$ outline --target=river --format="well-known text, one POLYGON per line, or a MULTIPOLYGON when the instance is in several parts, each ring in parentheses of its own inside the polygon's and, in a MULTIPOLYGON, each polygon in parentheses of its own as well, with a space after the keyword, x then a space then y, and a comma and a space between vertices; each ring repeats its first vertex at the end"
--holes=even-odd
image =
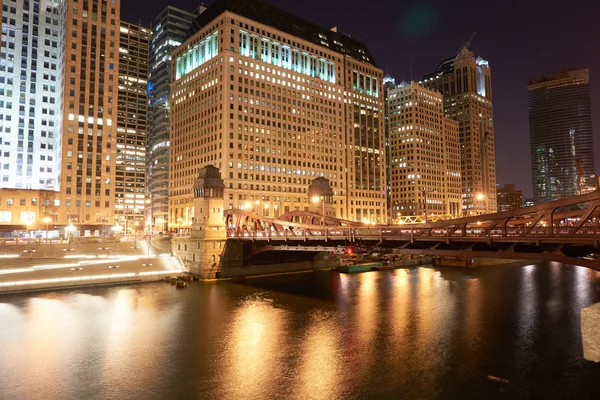
POLYGON ((260 277, 243 281, 195 282, 187 289, 178 289, 168 284, 158 283, 0 296, 0 399, 451 399, 539 398, 544 399, 600 399, 600 365, 583 360, 580 332, 580 309, 600 300, 600 272, 554 263, 539 263, 520 266, 501 266, 464 269, 426 267, 349 275, 327 272, 260 277))

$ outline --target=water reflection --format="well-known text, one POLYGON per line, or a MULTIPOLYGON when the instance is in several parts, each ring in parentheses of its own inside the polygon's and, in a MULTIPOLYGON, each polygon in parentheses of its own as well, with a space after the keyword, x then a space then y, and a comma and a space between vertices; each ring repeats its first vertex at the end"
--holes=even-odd
POLYGON ((222 384, 223 395, 229 398, 266 398, 275 390, 273 378, 277 375, 284 366, 285 348, 284 344, 287 336, 285 311, 275 308, 271 299, 258 297, 244 300, 239 304, 231 317, 231 324, 226 340, 227 345, 222 356, 225 364, 224 373, 228 378, 222 384))
POLYGON ((311 398, 316 397, 329 399, 339 397, 340 387, 340 380, 344 366, 342 349, 344 345, 337 329, 338 321, 335 320, 335 314, 331 312, 317 312, 311 318, 299 349, 298 375, 297 379, 293 379, 294 385, 294 392, 298 398, 311 398))
POLYGON ((195 283, 183 291, 164 284, 101 288, 51 294, 11 296, 0 309, 0 398, 37 398, 41 392, 47 398, 297 398, 306 399, 357 398, 513 398, 517 394, 528 397, 552 398, 566 393, 578 398, 600 394, 596 382, 600 367, 582 361, 578 317, 581 307, 600 301, 600 272, 548 263, 516 267, 491 267, 474 270, 418 268, 350 275, 324 273, 263 278, 236 283, 229 282, 195 283), (487 379, 490 374, 511 380, 509 386, 500 387, 487 379))

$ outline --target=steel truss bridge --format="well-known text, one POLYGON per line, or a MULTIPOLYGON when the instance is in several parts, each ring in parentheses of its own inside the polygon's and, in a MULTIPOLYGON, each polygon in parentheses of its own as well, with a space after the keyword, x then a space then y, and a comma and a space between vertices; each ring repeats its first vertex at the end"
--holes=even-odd
POLYGON ((254 243, 251 250, 254 254, 266 251, 339 251, 350 246, 380 252, 448 257, 489 258, 524 260, 545 260, 578 265, 600 270, 600 189, 589 193, 538 205, 509 211, 428 223, 410 223, 391 225, 371 225, 300 211, 286 213, 276 219, 258 215, 244 210, 225 210, 224 214, 228 239, 254 243))

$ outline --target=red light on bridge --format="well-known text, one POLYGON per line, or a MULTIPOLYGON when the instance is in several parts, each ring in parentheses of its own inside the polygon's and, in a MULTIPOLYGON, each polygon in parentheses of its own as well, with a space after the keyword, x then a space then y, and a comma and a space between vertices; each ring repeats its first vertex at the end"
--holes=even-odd
POLYGON ((350 246, 349 248, 346 248, 345 252, 347 255, 351 255, 353 254, 353 250, 350 246))

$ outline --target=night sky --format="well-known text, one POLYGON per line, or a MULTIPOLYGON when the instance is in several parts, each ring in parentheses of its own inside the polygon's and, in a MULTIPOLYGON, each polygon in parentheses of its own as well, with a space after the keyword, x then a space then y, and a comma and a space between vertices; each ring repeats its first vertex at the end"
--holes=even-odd
MULTIPOLYGON (((268 0, 273 5, 328 28, 335 26, 341 31, 365 43, 373 54, 379 67, 396 79, 397 83, 411 78, 410 58, 412 54, 412 78, 417 81, 426 73, 434 71, 441 59, 453 56, 474 31, 478 33, 470 49, 491 63, 498 184, 515 183, 527 198, 532 195, 526 87, 530 78, 564 69, 584 67, 590 68, 596 173, 600 173, 600 25, 600 3, 590 0, 585 1, 527 0, 476 1, 470 0, 440 1, 400 1, 304 0, 300 1, 268 0)), ((190 11, 200 4, 183 0, 122 0, 121 19, 149 26, 154 17, 169 4, 190 11)))

